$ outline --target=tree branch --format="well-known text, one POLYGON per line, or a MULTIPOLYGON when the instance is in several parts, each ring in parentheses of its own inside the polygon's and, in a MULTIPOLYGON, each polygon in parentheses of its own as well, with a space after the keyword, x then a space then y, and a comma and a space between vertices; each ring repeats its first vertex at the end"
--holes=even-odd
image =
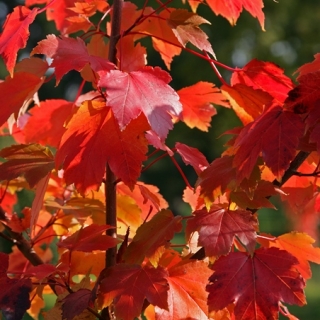
MULTIPOLYGON (((105 186, 106 206, 106 224, 110 225, 115 228, 107 230, 107 234, 116 239, 117 233, 116 229, 117 225, 116 204, 116 177, 110 168, 108 164, 106 164, 106 182, 105 186)), ((115 0, 113 4, 112 14, 111 29, 110 41, 109 46, 109 53, 108 58, 111 63, 117 64, 116 51, 116 44, 120 38, 121 18, 122 12, 123 0, 115 0)), ((106 268, 112 266, 116 264, 117 247, 114 247, 107 250, 106 257, 106 268)))

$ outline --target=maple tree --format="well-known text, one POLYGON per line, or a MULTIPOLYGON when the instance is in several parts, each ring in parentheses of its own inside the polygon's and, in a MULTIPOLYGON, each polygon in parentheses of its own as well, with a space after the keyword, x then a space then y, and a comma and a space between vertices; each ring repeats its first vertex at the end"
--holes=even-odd
POLYGON ((314 61, 305 64, 296 71, 296 83, 276 64, 253 59, 242 68, 231 68, 217 60, 213 48, 201 26, 211 22, 196 13, 203 4, 235 25, 243 9, 255 17, 264 31, 263 0, 209 0, 205 2, 190 0, 181 8, 171 7, 171 1, 151 3, 147 0, 139 7, 130 1, 114 0, 113 4, 105 0, 26 0, 24 5, 16 6, 6 19, 0 38, 0 53, 9 75, 0 82, 0 135, 14 138, 15 143, 0 150, 0 205, 0 237, 10 242, 10 254, 0 253, 0 281, 4 288, 0 294, 0 309, 5 319, 20 320, 26 312, 36 320, 41 312, 45 319, 133 319, 142 315, 147 319, 278 319, 280 313, 290 319, 296 319, 284 304, 306 305, 304 289, 312 275, 309 262, 320 263, 320 248, 314 246, 319 208, 320 121, 319 78, 320 54, 316 54, 314 61), (210 163, 198 149, 176 140, 174 148, 166 145, 166 138, 177 122, 183 122, 189 127, 206 132, 216 111, 214 104, 233 110, 242 123, 242 127, 232 128, 224 133, 230 137, 224 152, 210 163), (192 210, 190 215, 172 212, 156 186, 140 181, 140 175, 165 156, 170 158, 183 178, 186 186, 182 197, 192 210), (199 81, 187 87, 176 89, 171 86, 171 71, 173 58, 178 59, 183 50, 207 62, 221 83, 199 81), (262 208, 273 208, 271 196, 278 196, 296 222, 296 229, 277 237, 260 231, 257 211, 262 208), (77 71, 83 81, 73 102, 60 97, 40 101, 36 92, 54 77, 56 87, 70 71, 77 71), (30 35, 30 26, 38 15, 46 15, 46 20, 54 22, 58 35, 49 34, 33 48, 28 58, 18 61, 18 52, 25 47, 30 35), (147 64, 148 48, 141 44, 144 38, 150 39, 154 50, 159 53, 167 70, 147 64), (19 190, 31 190, 35 193, 32 205, 17 212, 15 205, 20 202, 16 194, 19 190), (174 156, 179 155, 185 165, 192 167, 198 178, 192 187, 174 156), (186 242, 178 253, 173 242, 174 235, 182 231, 186 242), (44 295, 56 295, 55 306, 45 311, 44 295), (232 73, 229 82, 222 77, 217 68, 225 69, 232 73))

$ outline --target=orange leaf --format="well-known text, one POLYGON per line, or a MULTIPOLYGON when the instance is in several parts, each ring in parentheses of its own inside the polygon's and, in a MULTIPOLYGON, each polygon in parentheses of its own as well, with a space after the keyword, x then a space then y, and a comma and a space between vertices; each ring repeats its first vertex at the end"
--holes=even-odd
POLYGON ((158 51, 167 68, 170 70, 170 67, 173 57, 180 54, 182 50, 181 47, 182 46, 173 32, 167 21, 170 17, 170 10, 165 10, 161 11, 158 16, 151 8, 147 8, 144 12, 145 15, 150 14, 150 16, 132 30, 134 32, 140 32, 146 35, 150 35, 152 37, 152 41, 154 49, 158 51))
POLYGON ((216 109, 210 104, 212 103, 229 107, 228 103, 225 101, 225 97, 221 94, 220 90, 212 84, 208 82, 199 82, 191 86, 181 89, 177 92, 180 98, 180 101, 183 107, 182 120, 191 128, 195 127, 203 131, 207 131, 210 126, 211 119, 216 113, 216 109))
MULTIPOLYGON (((169 320, 174 319, 191 319, 204 320, 208 319, 207 293, 205 289, 209 277, 212 272, 204 261, 183 260, 179 257, 177 251, 165 264, 169 264, 167 271, 169 275, 166 278, 169 284, 168 297, 168 310, 157 307, 155 309, 157 319, 169 320)), ((162 265, 162 259, 168 260, 166 253, 161 259, 159 263, 162 265)))
POLYGON ((299 263, 296 267, 304 278, 307 279, 311 278, 311 270, 308 261, 314 262, 320 265, 320 248, 315 248, 312 244, 316 241, 308 235, 304 233, 291 232, 280 236, 274 241, 269 242, 271 247, 276 247, 280 249, 286 250, 298 259, 299 263))
POLYGON ((91 189, 95 189, 101 184, 105 171, 105 164, 108 162, 112 170, 123 182, 132 188, 141 172, 141 165, 147 151, 147 142, 143 133, 149 129, 144 117, 141 116, 134 120, 121 132, 110 108, 106 107, 104 103, 97 101, 85 101, 80 107, 68 124, 67 129, 62 138, 61 144, 56 156, 57 167, 62 164, 65 170, 64 176, 68 184, 73 182, 82 194, 91 189), (123 161, 118 161, 120 157, 123 161))
POLYGON ((182 227, 181 221, 182 217, 178 216, 174 217, 171 211, 167 210, 163 210, 158 213, 149 221, 141 225, 138 229, 135 236, 129 245, 124 255, 124 260, 128 263, 141 264, 145 257, 149 258, 154 265, 156 265, 159 259, 158 255, 160 252, 159 248, 168 245, 168 241, 172 239, 175 233, 181 231, 182 227))
POLYGON ((255 89, 246 85, 240 84, 236 84, 232 87, 225 85, 221 86, 221 91, 230 102, 232 108, 240 119, 244 125, 250 123, 262 113, 266 106, 269 106, 272 102, 272 97, 268 93, 261 90, 255 89))
MULTIPOLYGON (((8 15, 6 20, 3 26, 3 31, 0 37, 0 53, 4 60, 7 68, 11 76, 13 75, 13 71, 15 64, 18 50, 25 47, 29 36, 29 25, 33 22, 38 11, 38 7, 31 10, 26 7, 22 6, 16 6, 13 12, 8 15)), ((28 82, 27 79, 23 81, 28 82)))

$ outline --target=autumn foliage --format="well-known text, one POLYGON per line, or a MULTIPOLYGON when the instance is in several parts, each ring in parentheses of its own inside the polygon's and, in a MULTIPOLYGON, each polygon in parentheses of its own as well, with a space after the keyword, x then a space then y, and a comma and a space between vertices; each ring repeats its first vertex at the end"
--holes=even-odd
POLYGON ((216 319, 278 319, 279 312, 290 319, 296 319, 287 309, 287 304, 306 305, 304 290, 307 281, 312 276, 309 262, 320 263, 320 249, 312 246, 317 239, 316 226, 319 212, 320 116, 320 54, 297 70, 293 81, 275 64, 254 59, 242 68, 231 68, 218 61, 202 25, 211 23, 197 14, 197 7, 205 6, 234 25, 244 9, 258 20, 264 31, 263 0, 191 0, 181 9, 171 6, 171 0, 151 6, 147 0, 139 8, 134 2, 115 0, 112 4, 104 0, 26 0, 24 5, 18 6, 7 16, 0 38, 0 53, 9 74, 0 84, 0 134, 14 138, 16 143, 0 150, 0 201, 1 237, 10 243, 11 253, 0 253, 0 308, 5 319, 20 320, 26 312, 36 320, 42 314, 45 319, 118 319, 131 320, 142 315, 147 319, 216 319), (166 138, 177 122, 182 121, 189 127, 207 132, 212 118, 217 112, 213 104, 234 110, 243 125, 225 132, 230 138, 222 155, 210 163, 198 149, 177 141, 174 147, 166 146, 166 138), (164 156, 170 157, 187 184, 182 198, 193 209, 190 216, 168 210, 169 205, 156 187, 139 180, 140 175, 164 156), (183 50, 205 60, 221 82, 217 84, 200 81, 188 87, 178 89, 172 88, 170 71, 173 58, 178 59, 183 50), (281 199, 296 226, 296 230, 276 237, 259 229, 258 209, 275 207, 270 200, 273 195, 281 199), (56 87, 69 71, 77 71, 83 79, 75 101, 66 101, 60 97, 39 101, 37 91, 54 77, 56 87), (47 21, 53 21, 59 35, 49 34, 34 47, 29 57, 17 62, 18 51, 26 46, 30 34, 29 29, 37 15, 46 15, 47 21), (16 193, 25 189, 34 191, 33 206, 15 210, 18 199, 16 193), (177 154, 187 166, 192 166, 198 178, 195 185, 191 186, 176 160, 177 154), (167 70, 147 64, 148 50, 157 50, 167 70), (183 229, 185 236, 183 250, 177 251, 171 241, 183 229), (44 296, 56 296, 55 306, 44 312, 44 296), (230 82, 223 79, 217 68, 232 71, 230 82), (143 38, 151 38, 152 48, 147 48, 140 43, 143 38), (90 91, 84 91, 84 84, 92 86, 90 91))

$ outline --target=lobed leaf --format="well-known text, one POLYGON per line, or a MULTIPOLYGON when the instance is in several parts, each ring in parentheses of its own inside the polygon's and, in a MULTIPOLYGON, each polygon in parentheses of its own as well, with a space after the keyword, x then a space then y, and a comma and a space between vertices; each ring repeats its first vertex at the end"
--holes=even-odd
POLYGON ((303 289, 305 285, 303 278, 295 268, 298 262, 296 258, 286 251, 275 248, 266 249, 262 248, 255 251, 253 257, 243 252, 233 252, 215 262, 213 266, 214 274, 209 278, 210 284, 206 286, 209 293, 208 300, 209 310, 220 310, 232 303, 235 303, 234 313, 236 318, 245 320, 278 319, 279 303, 282 302, 301 306, 306 303, 303 289))
POLYGON ((218 207, 212 206, 209 212, 206 209, 196 210, 192 218, 188 219, 186 229, 186 238, 188 239, 193 232, 197 231, 199 234, 198 245, 205 248, 206 255, 211 256, 216 256, 225 255, 230 252, 235 236, 246 246, 249 252, 253 252, 256 245, 256 231, 258 228, 258 221, 256 216, 249 211, 241 210, 235 210, 221 209, 218 207))
POLYGON ((16 6, 13 12, 8 15, 4 24, 3 30, 0 36, 0 54, 3 58, 5 62, 7 68, 11 76, 13 76, 13 70, 16 62, 17 56, 17 52, 21 49, 25 47, 30 34, 29 31, 29 26, 34 20, 38 12, 38 7, 31 10, 24 6, 16 6))
POLYGON ((104 103, 97 101, 85 101, 80 107, 68 124, 67 129, 62 138, 59 149, 56 156, 56 165, 59 166, 63 164, 65 171, 64 176, 68 184, 73 183, 81 193, 85 193, 91 189, 95 189, 101 184, 105 171, 106 161, 110 166, 111 170, 126 184, 132 188, 141 172, 141 165, 147 151, 147 142, 144 136, 144 132, 150 128, 143 117, 139 117, 130 123, 125 130, 121 132, 110 108, 106 107, 104 103))
POLYGON ((111 107, 115 117, 119 124, 121 131, 129 124, 131 120, 136 119, 142 112, 147 119, 152 129, 161 139, 165 139, 169 130, 173 128, 172 119, 172 115, 179 116, 182 110, 178 95, 168 84, 171 80, 170 75, 158 67, 146 67, 138 71, 124 72, 119 70, 115 70, 108 72, 99 72, 100 77, 99 86, 106 88, 107 100, 107 105, 111 107))
POLYGON ((108 306, 113 301, 116 317, 125 320, 131 320, 139 316, 142 310, 144 300, 146 299, 152 304, 164 309, 168 309, 167 297, 168 285, 166 278, 168 275, 167 271, 163 268, 159 267, 156 269, 152 267, 126 264, 119 264, 108 269, 105 277, 101 283, 100 288, 101 300, 104 300, 104 306, 108 306))

